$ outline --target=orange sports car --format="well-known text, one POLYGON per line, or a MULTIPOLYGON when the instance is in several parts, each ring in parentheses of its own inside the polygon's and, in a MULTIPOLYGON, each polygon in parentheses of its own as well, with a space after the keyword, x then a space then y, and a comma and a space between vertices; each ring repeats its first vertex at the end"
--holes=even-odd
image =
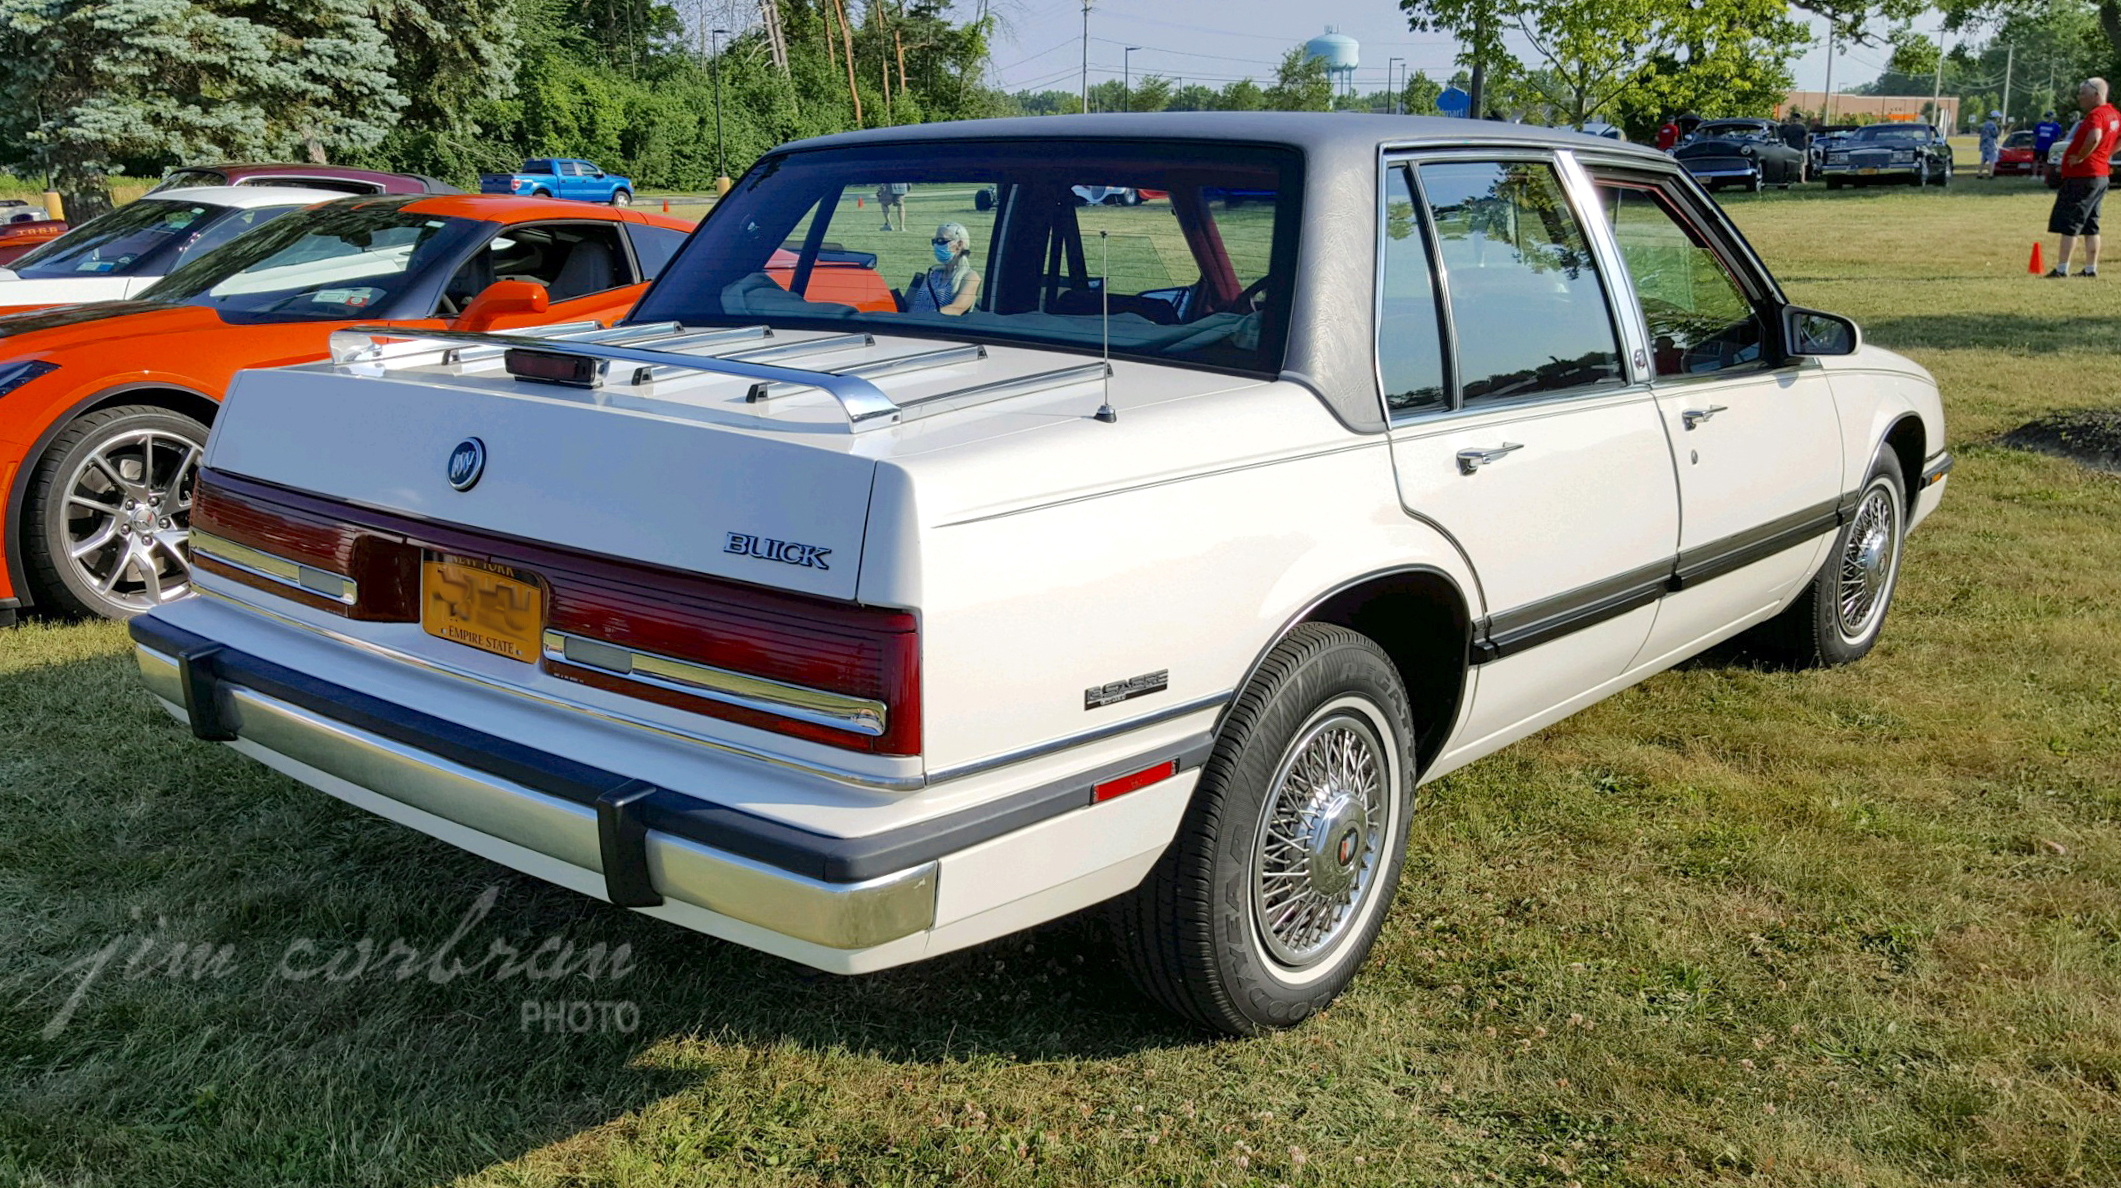
POLYGON ((383 322, 474 330, 573 322, 609 323, 623 316, 688 235, 691 225, 667 216, 546 199, 470 195, 350 197, 290 213, 180 267, 134 300, 61 307, 0 317, 0 536, 6 555, 0 574, 0 623, 26 605, 119 618, 189 593, 188 527, 192 487, 209 424, 235 371, 325 359, 332 330, 383 322))

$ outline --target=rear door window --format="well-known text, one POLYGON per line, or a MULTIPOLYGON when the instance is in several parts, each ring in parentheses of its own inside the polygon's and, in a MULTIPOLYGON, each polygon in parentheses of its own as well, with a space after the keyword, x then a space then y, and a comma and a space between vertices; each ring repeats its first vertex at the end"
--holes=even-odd
POLYGON ((1619 344, 1606 293, 1586 237, 1552 163, 1544 161, 1429 161, 1417 167, 1444 271, 1456 341, 1459 384, 1464 405, 1576 389, 1594 389, 1624 384, 1619 344))

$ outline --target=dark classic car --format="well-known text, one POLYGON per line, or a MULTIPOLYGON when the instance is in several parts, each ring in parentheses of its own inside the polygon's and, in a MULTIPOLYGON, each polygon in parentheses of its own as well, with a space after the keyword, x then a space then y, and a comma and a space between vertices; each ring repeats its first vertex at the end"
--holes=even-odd
POLYGON ((1734 185, 1756 191, 1767 185, 1787 186, 1805 181, 1806 153, 1783 142, 1778 125, 1771 120, 1747 118, 1706 121, 1699 125, 1691 136, 1670 153, 1709 190, 1734 185))
POLYGON ((1827 149, 1820 171, 1830 189, 1881 182, 1920 186, 1949 184, 1953 169, 1953 153, 1947 141, 1930 125, 1911 123, 1883 123, 1861 127, 1827 149))

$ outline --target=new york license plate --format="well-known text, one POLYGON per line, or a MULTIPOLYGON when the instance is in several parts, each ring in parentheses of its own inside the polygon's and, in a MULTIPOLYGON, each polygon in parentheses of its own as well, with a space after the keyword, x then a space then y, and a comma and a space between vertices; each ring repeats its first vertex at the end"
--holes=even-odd
POLYGON ((422 559, 422 628, 431 635, 526 663, 534 663, 539 656, 539 637, 543 620, 543 590, 536 577, 528 572, 471 558, 445 554, 428 554, 422 559))

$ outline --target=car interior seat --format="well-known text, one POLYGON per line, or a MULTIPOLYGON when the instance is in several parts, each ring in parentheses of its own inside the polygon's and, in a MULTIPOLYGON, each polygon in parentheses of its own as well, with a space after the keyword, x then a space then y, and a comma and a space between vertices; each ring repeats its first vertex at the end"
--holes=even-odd
POLYGON ((584 238, 574 244, 549 288, 551 300, 560 301, 604 291, 622 284, 616 255, 608 244, 599 238, 584 238))

